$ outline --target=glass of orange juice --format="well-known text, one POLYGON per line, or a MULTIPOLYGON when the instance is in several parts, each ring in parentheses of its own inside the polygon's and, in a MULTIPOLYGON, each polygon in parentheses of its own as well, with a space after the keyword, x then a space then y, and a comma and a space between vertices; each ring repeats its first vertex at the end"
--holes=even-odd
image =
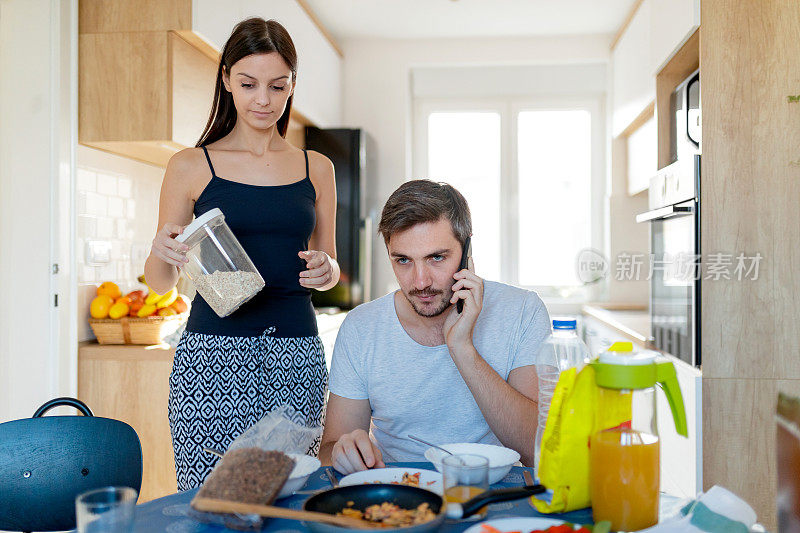
MULTIPOLYGON (((469 454, 458 454, 444 457, 442 464, 444 499, 446 503, 463 503, 489 489, 488 477, 489 463, 487 458, 482 456, 469 454)), ((480 519, 485 518, 488 506, 485 506, 469 519, 480 519)))
POLYGON ((613 530, 628 531, 637 531, 654 525, 658 522, 659 512, 659 438, 653 434, 628 428, 612 428, 593 434, 590 443, 591 492, 594 521, 609 520, 613 530))

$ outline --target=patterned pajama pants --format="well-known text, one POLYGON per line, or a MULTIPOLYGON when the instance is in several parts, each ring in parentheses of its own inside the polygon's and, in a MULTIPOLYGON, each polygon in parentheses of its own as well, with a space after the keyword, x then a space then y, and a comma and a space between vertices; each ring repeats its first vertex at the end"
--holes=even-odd
MULTIPOLYGON (((213 468, 217 458, 203 451, 205 447, 225 450, 236 437, 266 414, 283 404, 289 405, 304 417, 307 426, 322 426, 327 376, 322 344, 319 337, 276 338, 265 335, 254 337, 233 337, 184 332, 177 347, 170 379, 170 390, 168 408, 179 491, 199 487, 213 468)), ((320 442, 315 442, 309 452, 316 455, 320 442)))

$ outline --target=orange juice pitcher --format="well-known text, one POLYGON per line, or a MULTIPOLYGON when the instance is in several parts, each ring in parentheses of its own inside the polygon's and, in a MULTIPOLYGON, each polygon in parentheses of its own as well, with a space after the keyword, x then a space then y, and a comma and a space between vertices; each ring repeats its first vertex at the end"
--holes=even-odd
POLYGON ((633 352, 631 343, 617 343, 592 362, 599 391, 598 408, 602 408, 609 396, 623 397, 631 406, 631 420, 610 428, 596 428, 590 439, 590 489, 594 521, 610 520, 612 530, 637 531, 654 525, 658 522, 659 506, 660 458, 659 439, 656 422, 656 404, 655 387, 658 383, 665 392, 679 435, 688 436, 683 401, 673 364, 669 361, 659 360, 654 352, 633 352))

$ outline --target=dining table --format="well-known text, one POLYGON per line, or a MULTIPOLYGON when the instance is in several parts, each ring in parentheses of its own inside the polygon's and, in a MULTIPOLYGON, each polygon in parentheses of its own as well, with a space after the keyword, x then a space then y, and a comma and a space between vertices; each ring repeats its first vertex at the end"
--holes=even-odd
MULTIPOLYGON (((201 522, 194 518, 190 510, 190 503, 198 489, 192 489, 159 498, 136 506, 134 520, 134 533, 141 533, 158 531, 170 533, 206 533, 228 531, 235 531, 221 526, 201 522)), ((488 509, 486 520, 505 518, 540 517, 556 519, 578 524, 593 524, 591 507, 561 514, 541 514, 533 507, 529 497, 521 500, 491 504, 488 509)), ((303 504, 310 496, 311 491, 331 488, 331 483, 325 471, 325 467, 321 467, 310 475, 303 489, 289 497, 277 500, 274 505, 294 509, 302 509, 303 504)), ((284 519, 269 518, 264 520, 261 532, 301 533, 309 531, 302 522, 284 519)), ((526 469, 533 474, 533 468, 514 466, 506 476, 498 483, 491 485, 491 489, 498 488, 518 487, 525 485, 523 473, 526 469)), ((447 519, 439 529, 442 533, 462 532, 479 522, 475 520, 451 520, 447 519)), ((387 464, 387 467, 406 468, 410 470, 434 470, 433 464, 426 462, 401 462, 387 464)), ((661 515, 664 516, 677 510, 680 503, 680 499, 662 495, 661 504, 661 515)))

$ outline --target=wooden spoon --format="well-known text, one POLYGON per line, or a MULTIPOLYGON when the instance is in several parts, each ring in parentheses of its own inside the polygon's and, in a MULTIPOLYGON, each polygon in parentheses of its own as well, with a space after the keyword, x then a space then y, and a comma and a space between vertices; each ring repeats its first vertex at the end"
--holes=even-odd
POLYGON ((352 529, 375 529, 366 522, 358 519, 344 516, 338 516, 325 513, 290 509, 273 506, 243 503, 217 499, 205 498, 194 498, 190 504, 193 508, 199 511, 233 514, 254 514, 264 517, 289 519, 324 523, 352 529))

